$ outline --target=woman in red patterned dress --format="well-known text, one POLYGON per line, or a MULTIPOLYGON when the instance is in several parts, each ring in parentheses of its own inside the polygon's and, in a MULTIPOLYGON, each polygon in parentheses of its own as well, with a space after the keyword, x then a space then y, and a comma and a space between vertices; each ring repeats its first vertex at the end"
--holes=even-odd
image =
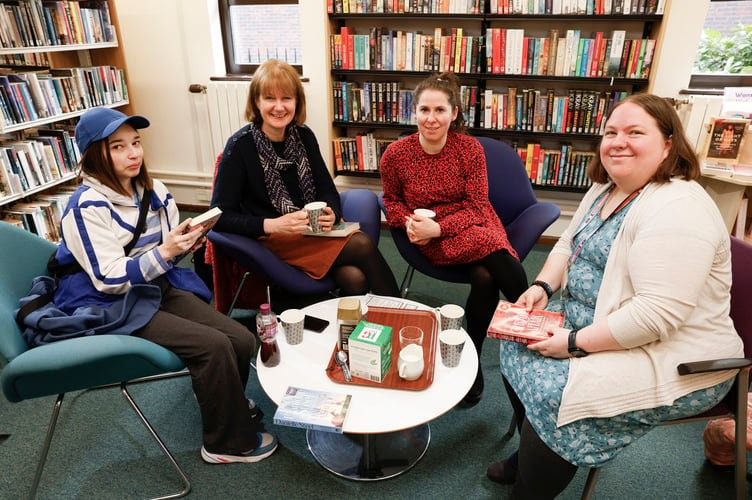
MULTIPOLYGON (((478 140, 464 134, 466 128, 461 108, 457 78, 452 72, 428 77, 413 91, 418 132, 390 145, 382 157, 380 166, 388 224, 394 227, 405 227, 410 239, 435 266, 461 266, 469 273, 471 288, 466 303, 466 314, 468 331, 480 356, 482 344, 501 291, 508 301, 514 302, 528 288, 526 275, 515 251, 510 244, 503 226, 488 199, 488 183, 484 152, 478 140), (436 216, 432 219, 412 212, 419 208, 434 210, 436 216)), ((484 384, 480 366, 475 382, 463 401, 470 407, 481 400, 484 384)))

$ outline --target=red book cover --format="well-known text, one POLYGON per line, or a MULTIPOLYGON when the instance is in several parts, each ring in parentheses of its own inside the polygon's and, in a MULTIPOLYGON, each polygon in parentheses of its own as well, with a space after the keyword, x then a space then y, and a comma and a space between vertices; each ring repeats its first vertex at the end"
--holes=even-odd
POLYGON ((492 73, 501 73, 500 67, 501 55, 501 36, 502 28, 493 28, 492 31, 492 73))
POLYGON ((457 69, 457 72, 466 72, 466 57, 468 38, 467 36, 463 36, 462 39, 461 44, 460 63, 457 69))
POLYGON ((534 184, 537 182, 539 162, 540 156, 540 144, 535 143, 533 146, 532 160, 531 165, 530 178, 534 184))
POLYGON ((356 148, 357 164, 359 172, 364 170, 364 159, 363 140, 363 136, 359 134, 356 138, 356 148))
POLYGON ((506 70, 506 59, 507 51, 506 47, 507 41, 507 33, 506 29, 500 29, 501 34, 500 35, 499 65, 499 73, 504 74, 506 70))
POLYGON ((598 73, 601 50, 602 45, 603 41, 603 32, 598 31, 596 34, 594 44, 591 48, 589 66, 590 71, 589 74, 590 77, 597 77, 598 73))
POLYGON ((555 327, 560 327, 563 323, 564 317, 563 313, 557 313, 541 310, 526 311, 524 307, 500 300, 489 326, 487 333, 488 337, 529 344, 550 338, 549 332, 555 327))
POLYGON ((529 38, 525 36, 522 40, 522 54, 521 63, 522 65, 520 75, 527 75, 528 66, 527 61, 528 63, 528 50, 529 38))

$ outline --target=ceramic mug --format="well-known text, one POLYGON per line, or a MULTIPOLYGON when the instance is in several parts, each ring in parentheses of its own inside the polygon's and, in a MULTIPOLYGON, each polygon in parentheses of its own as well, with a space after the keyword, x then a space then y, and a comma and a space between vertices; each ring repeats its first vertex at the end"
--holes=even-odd
POLYGON ((417 380, 422 375, 424 368, 423 350, 421 346, 416 344, 411 344, 402 349, 401 349, 398 361, 398 373, 401 378, 410 381, 417 380))

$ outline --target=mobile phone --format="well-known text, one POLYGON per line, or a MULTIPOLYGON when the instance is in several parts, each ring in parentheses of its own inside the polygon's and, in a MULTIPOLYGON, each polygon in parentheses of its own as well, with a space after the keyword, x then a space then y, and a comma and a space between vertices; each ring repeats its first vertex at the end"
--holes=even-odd
POLYGON ((304 320, 304 329, 320 333, 331 323, 327 320, 307 315, 305 315, 304 320))

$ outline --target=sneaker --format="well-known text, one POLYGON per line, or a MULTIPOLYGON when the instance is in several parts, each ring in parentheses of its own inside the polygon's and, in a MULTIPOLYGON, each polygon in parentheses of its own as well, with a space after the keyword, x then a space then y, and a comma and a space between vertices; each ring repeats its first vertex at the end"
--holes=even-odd
POLYGON ((258 407, 255 403, 253 399, 249 398, 247 399, 248 403, 248 406, 251 414, 251 418, 254 420, 261 419, 263 416, 263 412, 260 407, 258 407))
POLYGON ((266 433, 257 433, 259 441, 259 445, 255 449, 240 455, 232 455, 216 454, 208 452, 203 446, 201 452, 202 459, 206 462, 212 464, 239 463, 253 463, 261 461, 271 455, 276 449, 278 444, 276 439, 272 434, 266 433))

